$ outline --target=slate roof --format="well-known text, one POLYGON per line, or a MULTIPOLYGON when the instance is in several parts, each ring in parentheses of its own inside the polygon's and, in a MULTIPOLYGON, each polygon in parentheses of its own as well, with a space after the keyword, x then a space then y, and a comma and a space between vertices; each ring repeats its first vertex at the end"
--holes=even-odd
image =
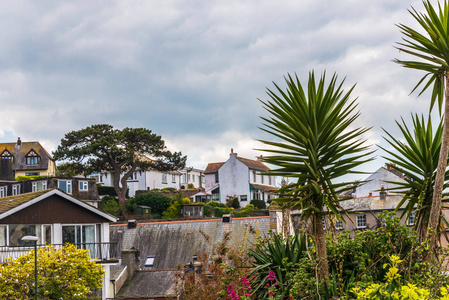
POLYGON ((270 169, 261 162, 262 161, 248 159, 240 157, 237 156, 236 158, 251 169, 262 171, 270 171, 270 169))
POLYGON ((216 163, 209 163, 207 166, 205 172, 204 170, 204 174, 216 173, 221 166, 225 164, 225 162, 220 162, 216 163))
POLYGON ((121 289, 117 296, 122 298, 146 298, 144 299, 168 296, 175 296, 176 294, 174 290, 175 286, 175 274, 179 270, 150 270, 148 271, 139 271, 133 276, 132 280, 129 280, 121 289))
POLYGON ((6 150, 14 156, 13 163, 13 170, 32 170, 47 169, 49 164, 49 160, 54 160, 51 156, 42 146, 39 142, 21 142, 21 145, 17 145, 17 143, 0 143, 0 154, 6 150), (37 165, 26 165, 26 161, 25 156, 33 149, 40 157, 39 164, 37 165))

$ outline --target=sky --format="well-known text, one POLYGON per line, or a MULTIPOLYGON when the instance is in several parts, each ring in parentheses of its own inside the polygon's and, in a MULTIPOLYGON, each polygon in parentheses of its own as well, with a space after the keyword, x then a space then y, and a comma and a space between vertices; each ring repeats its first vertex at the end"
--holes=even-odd
MULTIPOLYGON (((258 99, 267 100, 266 90, 274 87, 273 82, 285 89, 284 76, 295 73, 304 84, 309 72, 334 74, 345 80, 345 89, 357 84, 352 94, 357 100, 361 115, 355 125, 373 128, 362 137, 376 149, 378 144, 388 148, 382 137, 384 128, 397 137, 399 133, 395 120, 403 119, 410 123, 412 113, 427 114, 429 109, 429 95, 409 94, 422 75, 419 71, 405 69, 392 61, 396 58, 407 59, 406 55, 393 47, 401 39, 401 33, 395 24, 402 23, 417 29, 417 24, 408 12, 411 6, 423 12, 422 1, 361 0, 299 1, 234 0, 222 1, 89 0, 85 1, 12 1, 0 0, 0 142, 15 142, 19 136, 24 141, 39 141, 50 152, 55 150, 65 133, 95 124, 110 124, 117 128, 134 127, 146 128, 163 137, 169 150, 180 151, 188 157, 187 165, 204 169, 209 162, 226 161, 232 147, 239 156, 254 158, 262 153, 254 149, 263 147, 256 139, 273 139, 258 128, 263 124, 259 116, 267 116, 258 99)), ((362 167, 362 171, 373 172, 385 163, 382 150, 377 150, 375 160, 362 167)))

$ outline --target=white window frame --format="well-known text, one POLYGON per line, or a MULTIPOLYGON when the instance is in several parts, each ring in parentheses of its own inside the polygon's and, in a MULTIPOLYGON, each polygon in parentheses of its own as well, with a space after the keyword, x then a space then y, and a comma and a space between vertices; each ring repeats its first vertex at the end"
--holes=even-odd
POLYGON ((268 175, 268 178, 269 182, 268 182, 271 187, 272 184, 272 179, 270 175, 268 175))
POLYGON ((336 220, 335 223, 335 229, 338 230, 343 230, 343 222, 340 220, 336 220))
POLYGON ((174 174, 172 174, 172 183, 176 183, 176 175, 174 174))
POLYGON ((58 180, 58 189, 59 187, 59 182, 63 182, 62 181, 66 182, 67 191, 65 192, 68 194, 72 194, 72 181, 70 180, 58 180))
POLYGON ((88 181, 79 181, 78 188, 79 186, 79 191, 88 191, 88 181))
POLYGON ((167 184, 167 174, 166 173, 162 173, 162 182, 163 184, 167 184))
POLYGON ((42 183, 42 190, 46 190, 47 188, 47 182, 45 181, 35 181, 37 182, 33 182, 32 185, 32 192, 40 191, 37 188, 37 184, 40 183, 42 183))
POLYGON ((248 196, 246 195, 240 195, 240 201, 243 202, 247 201, 248 200, 248 196))
POLYGON ((264 184, 264 176, 265 175, 261 174, 261 183, 264 184))
POLYGON ((41 227, 41 236, 40 238, 41 244, 44 244, 46 239, 44 235, 45 234, 44 230, 44 226, 49 226, 50 228, 50 243, 53 243, 54 239, 54 232, 52 224, 42 224, 41 227))
POLYGON ((0 187, 0 198, 5 197, 7 197, 7 186, 4 186, 0 187))
POLYGON ((256 183, 257 181, 257 176, 256 171, 253 171, 253 182, 256 183))
POLYGON ((366 215, 357 215, 356 217, 356 221, 357 229, 363 229, 367 228, 366 215))
POLYGON ((16 184, 12 185, 12 195, 19 195, 20 193, 20 184, 16 184))

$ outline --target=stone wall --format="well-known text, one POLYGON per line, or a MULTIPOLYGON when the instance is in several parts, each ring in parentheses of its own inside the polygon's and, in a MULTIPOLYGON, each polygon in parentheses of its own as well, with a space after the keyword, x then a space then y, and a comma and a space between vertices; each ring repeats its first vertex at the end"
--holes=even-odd
POLYGON ((155 255, 154 269, 168 269, 175 268, 179 265, 183 266, 191 262, 194 254, 200 255, 204 253, 210 254, 216 244, 222 241, 224 233, 231 231, 229 245, 235 249, 240 246, 248 246, 255 241, 256 237, 266 235, 270 228, 269 217, 249 217, 232 219, 230 223, 223 223, 221 219, 215 220, 197 220, 150 223, 139 223, 135 229, 128 229, 126 225, 116 224, 110 226, 110 238, 111 242, 120 241, 122 249, 137 249, 140 253, 140 265, 143 270, 145 262, 147 256, 155 255))

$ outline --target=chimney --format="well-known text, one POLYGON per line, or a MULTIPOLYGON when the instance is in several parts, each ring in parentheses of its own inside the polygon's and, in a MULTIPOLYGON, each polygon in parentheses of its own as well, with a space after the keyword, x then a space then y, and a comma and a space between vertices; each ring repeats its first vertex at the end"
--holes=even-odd
POLYGON ((19 146, 20 146, 22 142, 21 141, 20 137, 18 137, 17 144, 19 146))
POLYGON ((232 157, 236 158, 237 154, 236 152, 235 154, 232 147, 231 150, 230 157, 232 157))
POLYGON ((259 155, 261 156, 256 156, 257 161, 260 161, 261 162, 263 158, 263 155, 259 155))
POLYGON ((233 154, 233 148, 231 148, 231 154, 233 154))
POLYGON ((382 185, 381 190, 379 194, 380 196, 380 200, 386 201, 384 200, 386 200, 386 196, 387 194, 383 186, 382 185))

